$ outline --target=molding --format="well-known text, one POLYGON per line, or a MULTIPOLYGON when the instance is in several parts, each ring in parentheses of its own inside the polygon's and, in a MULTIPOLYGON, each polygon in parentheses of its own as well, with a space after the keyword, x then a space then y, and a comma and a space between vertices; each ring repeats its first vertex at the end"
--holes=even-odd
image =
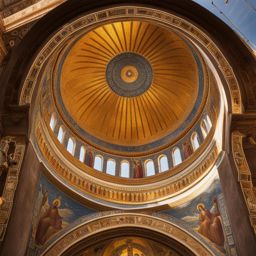
POLYGON ((67 0, 40 0, 33 4, 26 6, 26 3, 24 9, 24 0, 13 8, 9 7, 8 10, 3 10, 2 13, 3 18, 2 19, 4 28, 4 32, 7 32, 39 18, 66 1, 67 0))
POLYGON ((251 176, 251 172, 246 159, 245 154, 243 150, 243 138, 246 136, 238 131, 234 131, 233 133, 232 131, 232 151, 237 171, 238 179, 243 195, 248 211, 248 213, 250 221, 256 235, 256 196, 252 182, 251 176))
POLYGON ((5 145, 6 149, 6 153, 8 151, 9 145, 5 144, 11 142, 15 142, 15 150, 13 159, 16 163, 10 166, 9 166, 4 188, 3 194, 2 196, 4 200, 4 202, 0 207, 0 242, 2 242, 4 238, 10 217, 13 206, 15 193, 18 184, 20 171, 24 156, 26 146, 24 141, 19 140, 18 137, 11 137, 7 136, 9 137, 3 137, 1 140, 1 144, 5 145))
MULTIPOLYGON (((37 122, 33 141, 37 141, 36 150, 43 161, 47 165, 47 169, 54 178, 60 181, 63 185, 71 190, 75 190, 81 197, 90 197, 109 202, 122 204, 126 204, 129 206, 153 203, 160 203, 160 201, 165 200, 180 194, 190 188, 204 178, 211 170, 218 157, 218 151, 216 143, 212 143, 210 147, 204 151, 207 155, 203 160, 199 159, 193 163, 186 169, 179 172, 173 176, 167 177, 163 180, 154 183, 150 182, 144 185, 139 184, 127 185, 104 181, 93 175, 90 175, 73 165, 70 165, 65 158, 60 158, 57 149, 52 148, 51 144, 43 131, 42 124, 37 122)), ((96 171, 92 172, 95 174, 96 171)))
POLYGON ((60 255, 69 249, 73 245, 82 240, 86 239, 95 234, 109 230, 118 228, 133 227, 156 231, 165 235, 170 238, 175 240, 190 250, 196 255, 200 256, 221 255, 221 254, 213 250, 195 234, 182 227, 173 220, 171 219, 161 219, 161 216, 154 215, 156 216, 134 213, 126 213, 108 212, 94 217, 93 219, 88 219, 83 221, 82 224, 76 226, 69 232, 65 234, 56 241, 45 248, 41 255, 49 256, 60 255))
POLYGON ((125 6, 123 7, 119 7, 107 9, 90 14, 77 19, 63 27, 48 41, 41 50, 34 61, 30 70, 25 80, 20 97, 19 104, 22 105, 31 103, 33 92, 35 88, 38 76, 44 64, 48 58, 57 48, 75 34, 83 29, 89 29, 102 23, 108 21, 114 21, 127 18, 151 20, 163 26, 177 30, 189 35, 205 47, 209 53, 215 60, 225 79, 228 85, 232 100, 232 113, 241 113, 243 109, 238 82, 231 66, 217 46, 201 29, 182 18, 179 17, 172 14, 155 9, 143 7, 131 6, 125 6))

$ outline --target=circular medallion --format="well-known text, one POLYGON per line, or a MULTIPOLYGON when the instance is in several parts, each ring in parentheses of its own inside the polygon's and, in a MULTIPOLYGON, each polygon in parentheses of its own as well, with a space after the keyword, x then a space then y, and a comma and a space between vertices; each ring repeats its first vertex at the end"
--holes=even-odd
POLYGON ((125 66, 121 71, 121 78, 122 78, 124 82, 128 83, 132 83, 136 81, 138 77, 138 69, 137 71, 136 67, 132 66, 125 66))
POLYGON ((108 63, 106 73, 106 77, 108 84, 113 91, 117 94, 121 96, 128 97, 134 97, 142 94, 149 89, 152 83, 153 75, 152 68, 149 62, 142 56, 138 54, 131 52, 125 52, 116 56, 108 63))

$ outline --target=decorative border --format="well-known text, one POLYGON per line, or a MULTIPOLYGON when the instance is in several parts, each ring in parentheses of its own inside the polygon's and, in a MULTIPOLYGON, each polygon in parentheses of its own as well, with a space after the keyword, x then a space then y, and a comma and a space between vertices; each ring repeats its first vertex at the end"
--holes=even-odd
POLYGON ((111 182, 107 182, 96 177, 89 175, 66 162, 70 160, 65 160, 58 155, 58 150, 51 147, 52 143, 48 141, 43 126, 39 121, 37 121, 35 131, 35 141, 37 141, 37 150, 46 164, 47 167, 52 176, 59 181, 73 190, 78 194, 84 198, 88 197, 91 201, 91 197, 110 202, 129 205, 139 205, 157 202, 168 199, 183 192, 204 178, 210 171, 215 162, 218 157, 218 149, 216 144, 211 144, 211 148, 204 150, 207 155, 203 161, 192 164, 192 168, 189 172, 183 171, 175 175, 175 180, 170 174, 165 179, 155 183, 150 182, 142 186, 140 184, 131 186, 131 185, 118 184, 111 182))
POLYGON ((188 40, 182 37, 182 39, 189 49, 190 49, 197 66, 198 76, 198 91, 197 98, 190 112, 181 125, 173 131, 154 141, 138 146, 125 146, 105 141, 89 133, 80 127, 70 114, 65 105, 61 96, 61 85, 60 85, 62 66, 70 50, 77 41, 86 32, 83 30, 81 35, 75 35, 72 42, 63 53, 59 53, 57 62, 54 68, 51 69, 51 77, 55 77, 51 83, 52 91, 49 97, 50 98, 54 97, 53 103, 62 120, 65 120, 65 124, 77 135, 81 137, 90 144, 96 147, 100 145, 101 148, 118 152, 118 151, 127 154, 131 153, 134 154, 140 154, 146 151, 154 151, 158 148, 162 148, 173 141, 175 139, 181 137, 184 132, 189 129, 198 116, 202 114, 203 107, 204 109, 207 103, 207 97, 209 90, 209 82, 210 70, 205 67, 205 63, 201 55, 196 51, 188 40))
POLYGON ((24 156, 25 150, 26 147, 24 143, 19 142, 16 137, 4 137, 1 141, 7 140, 16 142, 15 152, 14 155, 14 159, 13 159, 17 164, 13 165, 8 168, 8 172, 2 197, 4 198, 4 202, 0 207, 0 242, 2 242, 4 238, 6 230, 12 210, 14 197, 15 193, 18 183, 20 171, 24 156))
POLYGON ((237 256, 237 253, 235 243, 233 236, 232 230, 230 222, 226 208, 226 206, 223 194, 221 192, 221 194, 217 196, 218 200, 218 204, 221 217, 222 221, 222 225, 225 237, 226 242, 225 244, 225 248, 227 255, 232 256, 237 256))
POLYGON ((161 219, 161 216, 153 215, 155 216, 150 215, 134 213, 121 213, 109 212, 100 216, 96 216, 96 218, 84 220, 81 224, 73 228, 70 232, 65 234, 61 237, 55 243, 51 243, 48 248, 43 251, 41 255, 50 256, 60 255, 63 253, 76 243, 93 235, 98 233, 117 228, 132 227, 140 227, 146 229, 155 231, 163 234, 170 238, 174 239, 188 248, 196 255, 200 256, 221 255, 211 248, 194 234, 186 229, 175 223, 169 218, 161 219))
MULTIPOLYGON (((137 53, 131 52, 127 52, 119 54, 110 60, 106 67, 106 79, 111 90, 120 96, 129 97, 139 96, 149 89, 152 84, 153 80, 153 71, 151 65, 147 59, 143 56, 137 53), (128 84, 127 82, 122 79, 121 74, 122 69, 126 66, 133 66, 137 71, 138 76, 136 80, 128 84)), ((58 81, 58 86, 60 85, 60 81, 58 81)))
POLYGON ((237 170, 238 177, 238 181, 240 184, 241 188, 247 208, 249 212, 249 217, 250 221, 256 235, 256 196, 254 192, 253 187, 251 176, 251 172, 247 162, 243 148, 243 138, 246 136, 238 131, 234 131, 233 133, 232 131, 232 150, 233 156, 237 170))
POLYGON ((119 7, 111 8, 91 14, 82 17, 73 21, 65 26, 55 34, 41 50, 34 61, 30 70, 24 82, 20 97, 19 104, 21 105, 30 104, 32 99, 33 92, 35 88, 38 76, 45 62, 48 58, 57 48, 62 43, 69 39, 73 34, 86 27, 111 20, 119 20, 123 18, 145 18, 159 23, 165 26, 172 27, 173 29, 177 29, 191 36, 198 41, 205 47, 215 60, 223 75, 229 87, 232 101, 232 113, 242 113, 242 102, 238 82, 230 65, 227 60, 217 46, 204 32, 194 25, 184 19, 169 13, 155 9, 135 6, 124 6, 119 7))

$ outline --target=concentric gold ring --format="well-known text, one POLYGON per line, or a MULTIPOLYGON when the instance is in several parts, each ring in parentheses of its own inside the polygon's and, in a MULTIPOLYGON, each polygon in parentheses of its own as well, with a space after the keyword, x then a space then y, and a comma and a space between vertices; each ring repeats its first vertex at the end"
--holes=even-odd
POLYGON ((129 84, 133 83, 134 82, 138 79, 138 75, 139 75, 137 68, 134 66, 128 65, 130 66, 125 66, 121 71, 121 77, 123 81, 129 84))
POLYGON ((73 120, 84 138, 91 142, 114 148, 119 147, 130 147, 127 151, 133 151, 139 147, 151 144, 147 148, 159 146, 162 142, 169 143, 171 138, 175 137, 183 131, 182 123, 191 121, 201 102, 197 103, 198 95, 204 90, 199 90, 199 63, 188 44, 174 32, 149 22, 136 20, 114 22, 100 25, 82 36, 65 54, 65 59, 60 74, 60 100, 70 116, 69 123, 73 120))

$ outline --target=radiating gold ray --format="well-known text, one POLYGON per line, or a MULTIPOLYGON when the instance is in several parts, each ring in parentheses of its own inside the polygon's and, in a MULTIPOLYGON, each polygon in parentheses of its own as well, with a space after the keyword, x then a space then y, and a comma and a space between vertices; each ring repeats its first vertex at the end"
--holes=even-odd
MULTIPOLYGON (((98 44, 101 46, 105 49, 107 50, 111 50, 112 54, 116 54, 117 52, 111 45, 104 37, 105 35, 105 31, 103 30, 104 31, 104 35, 102 35, 95 31, 94 32, 98 37, 99 38, 103 41, 102 42, 98 44), (105 42, 106 46, 104 44, 105 42)), ((97 41, 96 39, 93 41, 97 41)))
POLYGON ((146 118, 148 127, 149 127, 150 131, 151 135, 152 134, 158 131, 157 123, 159 123, 153 118, 156 117, 154 113, 151 112, 154 111, 150 106, 145 98, 145 95, 143 95, 140 97, 142 104, 144 113, 145 113, 146 118), (150 111, 145 111, 148 110, 150 111))
POLYGON ((139 40, 138 39, 137 49, 136 47, 136 52, 141 53, 141 48, 144 42, 146 42, 146 36, 149 32, 150 30, 150 26, 148 23, 144 29, 143 28, 143 33, 141 33, 141 36, 139 40))
POLYGON ((136 28, 135 35, 134 43, 132 51, 136 52, 137 46, 136 47, 137 43, 141 40, 139 38, 138 40, 139 34, 140 36, 141 28, 143 23, 141 22, 140 21, 138 28, 137 30, 136 28))
MULTIPOLYGON (((150 123, 151 125, 150 119, 149 121, 150 110, 146 109, 145 108, 143 101, 143 97, 138 97, 137 100, 141 110, 142 116, 146 118, 145 119, 143 123, 146 125, 143 127, 147 127, 147 129, 149 133, 150 136, 152 136, 153 132, 152 134, 152 129, 150 123)), ((147 136, 147 132, 145 135, 147 136)))
MULTIPOLYGON (((153 29, 155 30, 151 29, 151 33, 144 42, 144 43, 141 48, 141 53, 146 56, 147 56, 147 51, 148 51, 152 52, 153 50, 158 48, 158 43, 159 43, 158 39, 160 38, 160 41, 164 41, 164 39, 159 35, 159 31, 158 28, 153 29)), ((170 46, 170 43, 169 44, 170 46)))
POLYGON ((111 24, 112 27, 114 31, 115 35, 115 37, 116 37, 119 44, 121 48, 121 49, 120 53, 122 51, 126 51, 125 50, 123 47, 121 40, 119 36, 119 32, 118 34, 117 29, 115 25, 113 24, 111 24))
MULTIPOLYGON (((101 119, 101 123, 100 121, 99 125, 103 125, 105 119, 106 119, 108 112, 105 107, 107 103, 111 96, 111 92, 110 91, 106 91, 105 93, 99 96, 100 101, 98 102, 97 107, 100 110, 97 113, 91 112, 93 114, 92 118, 95 120, 97 120, 101 119), (103 115, 103 119, 102 117, 103 115)), ((90 116, 87 117, 90 118, 90 116)))
POLYGON ((195 103, 198 92, 198 72, 196 63, 190 49, 179 36, 172 32, 151 23, 144 21, 133 20, 129 21, 116 22, 103 25, 87 33, 77 41, 66 57, 61 74, 61 94, 65 107, 80 127, 93 136, 111 143, 123 145, 141 145, 155 141, 177 129, 190 113, 195 103), (118 95, 110 88, 106 79, 106 69, 109 62, 116 56, 125 52, 134 52, 145 57, 151 65, 153 73, 153 82, 149 89, 141 95, 129 98, 118 95))
POLYGON ((120 52, 121 51, 116 41, 113 37, 113 32, 109 31, 111 32, 108 31, 111 29, 109 25, 107 26, 103 26, 103 28, 107 36, 108 40, 110 40, 114 45, 116 49, 116 52, 120 52))
POLYGON ((124 24, 125 23, 121 22, 122 27, 122 31, 124 44, 124 50, 125 48, 127 52, 128 50, 127 44, 126 33, 126 29, 124 28, 124 24))
POLYGON ((86 58, 87 60, 87 58, 95 60, 97 60, 106 64, 106 62, 109 60, 101 58, 100 58, 96 56, 91 55, 87 54, 89 55, 82 54, 77 55, 78 58, 86 58))
MULTIPOLYGON (((79 119, 82 119, 87 113, 87 117, 90 113, 90 109, 91 111, 95 103, 95 99, 97 99, 97 91, 98 93, 101 89, 102 88, 98 88, 95 92, 94 96, 93 93, 91 93, 87 96, 91 96, 90 97, 87 102, 84 102, 84 106, 85 106, 79 117, 79 119)), ((105 88, 103 92, 100 93, 106 93, 107 89, 105 88)), ((83 109, 81 108, 77 110, 83 109)))
POLYGON ((140 98, 136 97, 138 98, 135 98, 135 102, 136 108, 134 109, 136 109, 138 113, 141 126, 140 126, 142 130, 143 134, 143 138, 147 137, 146 136, 146 134, 143 120, 141 112, 142 110, 143 109, 139 107, 138 100, 140 98))
MULTIPOLYGON (((98 42, 97 45, 93 45, 93 43, 97 42, 95 39, 91 38, 92 42, 93 40, 92 44, 91 44, 84 42, 85 45, 91 48, 92 48, 97 51, 101 53, 107 57, 110 58, 112 58, 112 56, 107 50, 106 52, 104 47, 102 50, 101 45, 100 46, 98 42)), ((97 57, 97 52, 96 55, 97 57)))
POLYGON ((109 57, 104 55, 105 54, 102 54, 99 52, 87 49, 81 49, 81 51, 88 53, 86 54, 91 54, 95 56, 96 56, 96 58, 100 56, 101 57, 105 60, 106 60, 107 63, 109 59, 109 57))
POLYGON ((157 120, 156 120, 159 125, 161 130, 163 130, 164 126, 167 128, 168 126, 166 118, 167 117, 163 115, 163 111, 165 107, 163 109, 161 105, 161 104, 157 99, 152 97, 152 93, 150 93, 150 89, 147 93, 147 95, 146 99, 149 103, 154 112, 154 113, 157 117, 157 120))

